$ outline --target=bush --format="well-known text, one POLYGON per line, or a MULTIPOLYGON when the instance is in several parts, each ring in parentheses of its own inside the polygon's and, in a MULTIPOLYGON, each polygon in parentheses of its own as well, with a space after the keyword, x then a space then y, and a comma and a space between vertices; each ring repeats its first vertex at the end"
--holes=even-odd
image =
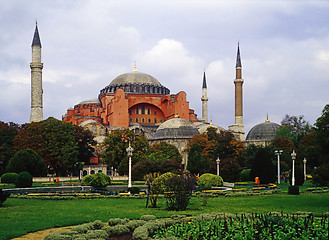
POLYGON ((140 220, 147 221, 151 221, 156 220, 156 216, 152 215, 145 215, 141 216, 140 220))
POLYGON ((240 177, 241 167, 237 160, 232 158, 228 158, 226 159, 222 159, 220 165, 220 174, 224 181, 229 182, 234 182, 238 181, 240 177))
POLYGON ((32 176, 45 176, 47 171, 47 167, 45 162, 44 161, 34 150, 30 149, 23 149, 19 151, 10 159, 6 169, 9 172, 15 172, 17 173, 25 171, 29 172, 32 176))
POLYGON ((9 192, 5 192, 1 190, 3 189, 0 189, 0 207, 1 207, 3 202, 10 196, 10 193, 9 192))
POLYGON ((121 225, 125 225, 123 224, 127 223, 128 219, 114 218, 112 220, 111 218, 108 222, 108 225, 110 226, 121 225))
POLYGON ((105 228, 105 230, 110 237, 112 236, 116 236, 125 235, 129 233, 130 233, 130 231, 128 227, 124 225, 119 224, 114 226, 109 226, 105 228))
POLYGON ((243 181, 250 181, 252 180, 250 175, 251 171, 251 169, 245 169, 241 171, 240 176, 240 180, 243 181))
POLYGON ((99 172, 100 173, 92 174, 88 175, 83 178, 81 184, 81 185, 86 186, 86 185, 94 187, 104 187, 112 183, 110 177, 103 173, 99 172))
POLYGON ((20 173, 19 173, 17 177, 17 179, 15 183, 15 186, 19 188, 30 187, 31 187, 33 182, 33 178, 31 174, 25 171, 24 171, 20 173))
POLYGON ((212 187, 218 187, 223 186, 223 180, 221 176, 216 175, 209 173, 205 173, 199 177, 198 182, 199 189, 210 189, 212 187))
POLYGON ((13 172, 9 172, 4 174, 1 176, 1 182, 4 183, 15 183, 17 179, 18 174, 13 172))

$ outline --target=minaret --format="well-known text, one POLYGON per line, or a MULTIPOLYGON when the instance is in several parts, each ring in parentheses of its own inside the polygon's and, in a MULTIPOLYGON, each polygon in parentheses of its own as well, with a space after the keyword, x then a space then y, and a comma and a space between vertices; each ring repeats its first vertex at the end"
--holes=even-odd
POLYGON ((239 44, 238 42, 237 58, 236 61, 236 79, 234 80, 235 90, 235 124, 229 127, 230 129, 235 135, 238 140, 243 141, 245 140, 244 128, 243 121, 243 90, 242 86, 244 81, 242 78, 242 68, 240 55, 239 44))
POLYGON ((36 22, 36 26, 32 43, 32 62, 30 63, 31 73, 31 109, 30 122, 38 122, 43 120, 43 97, 42 82, 42 75, 43 63, 41 63, 41 44, 38 30, 37 23, 36 22))
POLYGON ((205 69, 204 72, 203 80, 202 91, 202 95, 201 99, 202 103, 202 120, 204 120, 207 124, 208 120, 208 110, 207 103, 208 99, 207 94, 207 87, 206 80, 205 69))

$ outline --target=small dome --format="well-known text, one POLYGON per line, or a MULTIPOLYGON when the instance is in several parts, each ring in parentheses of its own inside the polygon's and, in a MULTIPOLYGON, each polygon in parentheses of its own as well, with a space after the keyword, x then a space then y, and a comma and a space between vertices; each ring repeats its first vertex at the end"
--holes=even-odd
POLYGON ((274 140, 276 133, 277 129, 281 126, 279 124, 266 121, 266 122, 259 124, 255 125, 249 132, 246 138, 247 142, 249 140, 274 140))
POLYGON ((143 73, 134 71, 134 72, 122 74, 117 77, 107 86, 100 91, 99 97, 106 93, 113 93, 119 88, 123 89, 126 93, 149 94, 161 94, 165 95, 170 94, 170 90, 162 85, 159 81, 150 75, 143 73))
POLYGON ((162 123, 153 135, 153 139, 175 138, 192 138, 194 134, 199 134, 199 131, 194 127, 192 123, 184 119, 178 118, 173 118, 162 123))
POLYGON ((100 103, 99 99, 97 97, 96 99, 92 99, 80 102, 79 104, 89 104, 100 103))

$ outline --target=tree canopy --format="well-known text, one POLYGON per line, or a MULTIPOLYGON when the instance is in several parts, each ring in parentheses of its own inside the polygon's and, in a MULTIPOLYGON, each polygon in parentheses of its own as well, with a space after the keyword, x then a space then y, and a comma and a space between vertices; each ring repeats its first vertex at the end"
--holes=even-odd
POLYGON ((14 142, 14 146, 15 150, 28 149, 33 149, 37 154, 41 156, 49 167, 54 169, 57 174, 60 173, 65 174, 74 167, 75 163, 79 161, 80 156, 84 161, 91 155, 92 145, 96 143, 92 139, 91 132, 85 130, 81 127, 50 117, 46 120, 38 122, 32 122, 23 126, 15 137, 14 142))
POLYGON ((6 168, 7 172, 14 172, 19 173, 24 171, 29 172, 32 176, 36 177, 41 176, 45 176, 47 172, 47 167, 44 161, 34 150, 30 149, 23 149, 19 151, 10 159, 10 160, 6 168))

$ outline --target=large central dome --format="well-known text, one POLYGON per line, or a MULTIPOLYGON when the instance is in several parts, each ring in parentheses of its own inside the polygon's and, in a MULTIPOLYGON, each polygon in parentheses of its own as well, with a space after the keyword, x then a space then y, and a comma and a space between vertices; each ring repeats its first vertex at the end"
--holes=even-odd
POLYGON ((134 71, 134 72, 122 74, 117 77, 107 86, 100 91, 99 97, 106 93, 114 93, 118 89, 123 89, 126 93, 145 94, 158 94, 165 95, 170 94, 170 90, 162 85, 158 80, 150 75, 143 73, 134 71))

